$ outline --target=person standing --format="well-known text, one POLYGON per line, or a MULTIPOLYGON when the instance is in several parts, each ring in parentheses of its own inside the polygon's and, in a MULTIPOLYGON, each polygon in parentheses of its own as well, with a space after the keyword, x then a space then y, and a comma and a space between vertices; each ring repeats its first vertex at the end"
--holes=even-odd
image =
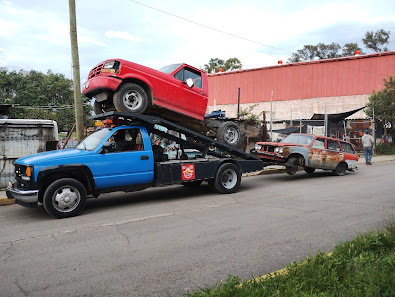
POLYGON ((373 151, 374 139, 369 133, 369 130, 366 130, 364 135, 362 137, 362 139, 361 139, 364 151, 366 165, 372 165, 371 160, 373 155, 373 151))

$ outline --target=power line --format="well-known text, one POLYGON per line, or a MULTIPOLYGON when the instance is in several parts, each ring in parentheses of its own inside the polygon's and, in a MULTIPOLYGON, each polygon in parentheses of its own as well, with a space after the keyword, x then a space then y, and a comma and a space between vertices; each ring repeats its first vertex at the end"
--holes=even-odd
POLYGON ((234 37, 240 39, 247 41, 267 47, 281 51, 293 54, 293 52, 292 52, 275 47, 259 42, 246 38, 221 30, 202 24, 174 14, 168 12, 148 5, 142 3, 134 0, 130 0, 130 1, 135 3, 149 8, 160 12, 174 17, 194 24, 203 27, 234 37))

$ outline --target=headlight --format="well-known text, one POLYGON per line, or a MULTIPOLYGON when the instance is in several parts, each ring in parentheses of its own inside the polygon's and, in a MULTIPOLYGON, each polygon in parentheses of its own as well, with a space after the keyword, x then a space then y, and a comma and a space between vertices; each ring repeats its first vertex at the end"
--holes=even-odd
POLYGON ((21 177, 23 180, 30 181, 32 179, 33 173, 33 166, 27 166, 26 171, 25 173, 21 173, 21 177))
POLYGON ((262 148, 263 147, 259 144, 255 144, 255 150, 261 150, 262 148))
POLYGON ((113 67, 115 63, 115 61, 111 61, 113 62, 106 62, 103 68, 105 69, 109 69, 113 68, 113 67))
POLYGON ((116 60, 115 61, 107 62, 104 65, 102 71, 104 73, 119 73, 120 67, 120 62, 116 60))
POLYGON ((280 153, 280 155, 283 151, 283 148, 281 147, 276 147, 275 150, 276 153, 280 153))

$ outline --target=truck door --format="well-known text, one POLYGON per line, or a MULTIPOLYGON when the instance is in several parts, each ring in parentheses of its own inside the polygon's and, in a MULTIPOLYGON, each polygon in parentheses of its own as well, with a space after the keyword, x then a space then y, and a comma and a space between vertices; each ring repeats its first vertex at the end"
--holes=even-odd
POLYGON ((194 118, 203 119, 207 106, 208 99, 207 94, 203 93, 202 77, 201 73, 188 67, 182 67, 174 76, 166 91, 166 108, 172 109, 176 109, 176 111, 183 113, 194 118), (185 83, 188 78, 191 78, 195 85, 191 88, 185 83))
POLYGON ((115 130, 108 139, 107 146, 110 141, 113 144, 110 150, 101 149, 100 153, 94 155, 94 174, 95 183, 97 188, 103 188, 118 187, 132 185, 151 183, 153 179, 153 156, 149 145, 144 145, 141 135, 141 130, 137 128, 132 129, 121 129, 115 130), (150 148, 147 151, 146 147, 150 148))

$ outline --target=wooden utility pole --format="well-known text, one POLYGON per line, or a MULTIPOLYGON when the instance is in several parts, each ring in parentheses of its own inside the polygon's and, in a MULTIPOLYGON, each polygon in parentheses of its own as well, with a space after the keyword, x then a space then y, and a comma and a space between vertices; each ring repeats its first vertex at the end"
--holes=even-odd
POLYGON ((83 106, 81 97, 79 60, 77 36, 76 17, 75 0, 69 0, 70 25, 70 35, 71 43, 72 59, 73 75, 74 97, 75 112, 76 124, 77 140, 80 141, 83 137, 83 106))

